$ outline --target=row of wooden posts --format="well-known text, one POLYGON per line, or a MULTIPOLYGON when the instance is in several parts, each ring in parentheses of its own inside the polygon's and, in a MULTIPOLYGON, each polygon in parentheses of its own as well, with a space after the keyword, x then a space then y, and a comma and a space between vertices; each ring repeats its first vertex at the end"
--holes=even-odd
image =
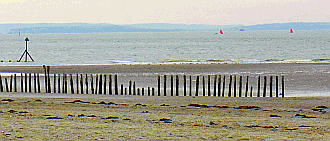
MULTIPOLYGON (((155 93, 155 88, 148 86, 146 94, 144 87, 136 89, 136 82, 131 80, 128 83, 128 93, 127 91, 127 87, 124 88, 124 84, 120 84, 120 93, 118 86, 118 76, 110 74, 108 78, 106 74, 90 74, 90 83, 89 83, 88 74, 85 75, 85 83, 84 80, 83 74, 76 74, 76 83, 74 83, 73 74, 62 74, 62 79, 60 74, 53 74, 53 83, 51 83, 50 72, 50 66, 44 66, 45 76, 45 93, 68 93, 68 79, 69 77, 70 92, 78 94, 98 94, 121 95, 130 95, 167 96, 167 75, 163 75, 163 88, 161 91, 161 76, 158 75, 157 89, 159 93, 155 93), (112 81, 114 76, 114 87, 112 81), (94 75, 95 77, 95 86, 94 83, 94 75), (76 85, 76 90, 74 86, 74 85, 76 85), (114 94, 113 91, 113 86, 114 88, 114 94)), ((211 75, 207 75, 207 89, 205 82, 205 75, 202 76, 202 94, 199 93, 200 84, 200 76, 196 75, 195 88, 194 94, 192 88, 192 75, 189 76, 189 83, 188 87, 189 91, 187 93, 187 75, 183 75, 183 94, 180 95, 179 89, 179 75, 172 75, 170 75, 170 96, 205 96, 228 97, 253 97, 253 87, 249 85, 249 76, 246 76, 245 86, 245 90, 243 90, 243 76, 229 75, 228 92, 226 92, 226 75, 213 75, 214 79, 213 86, 213 96, 211 90, 211 75), (175 92, 174 94, 174 76, 175 76, 175 92), (237 77, 238 79, 238 90, 237 87, 237 77)), ((269 97, 284 97, 284 76, 281 76, 281 93, 279 93, 279 76, 269 76, 269 97), (273 79, 275 79, 275 91, 273 91, 273 79)), ((5 88, 4 90, 1 74, 0 77, 0 92, 17 92, 17 76, 15 74, 10 76, 10 81, 6 78, 4 79, 5 83, 5 88)), ((21 92, 32 92, 32 75, 31 73, 23 75, 21 72, 21 92)), ((261 94, 261 76, 258 76, 257 93, 256 97, 267 97, 267 76, 263 76, 263 91, 261 94)), ((34 73, 34 93, 41 93, 40 78, 39 73, 34 73)))

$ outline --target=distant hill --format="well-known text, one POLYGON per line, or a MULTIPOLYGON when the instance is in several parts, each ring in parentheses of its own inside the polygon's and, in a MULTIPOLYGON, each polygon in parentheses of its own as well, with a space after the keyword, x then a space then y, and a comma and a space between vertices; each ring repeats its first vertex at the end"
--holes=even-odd
MULTIPOLYGON (((322 22, 307 23, 301 22, 298 22, 294 23, 280 23, 268 24, 264 24, 248 26, 244 26, 240 27, 243 28, 246 30, 288 30, 291 28, 295 30, 329 30, 330 28, 330 23, 322 22)), ((232 28, 232 30, 240 30, 237 28, 232 28)))
POLYGON ((330 23, 322 22, 306 23, 300 22, 295 23, 284 23, 264 24, 248 26, 236 25, 216 25, 186 24, 175 24, 163 23, 141 24, 122 25, 106 24, 100 24, 78 23, 44 23, 22 24, 0 24, 0 34, 18 34, 19 30, 23 34, 31 34, 54 33, 99 33, 122 32, 170 32, 193 31, 219 31, 220 29, 225 30, 237 31, 243 27, 246 31, 251 30, 287 30, 291 28, 295 30, 319 30, 330 29, 330 23))

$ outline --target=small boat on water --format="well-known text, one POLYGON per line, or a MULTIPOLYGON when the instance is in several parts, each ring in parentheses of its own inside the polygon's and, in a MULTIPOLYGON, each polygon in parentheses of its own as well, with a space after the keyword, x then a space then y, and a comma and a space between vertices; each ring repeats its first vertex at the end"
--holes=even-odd
POLYGON ((220 34, 223 34, 223 32, 220 28, 220 34))
POLYGON ((244 28, 242 28, 238 31, 244 31, 244 28))
POLYGON ((293 29, 290 29, 290 33, 293 33, 293 29))

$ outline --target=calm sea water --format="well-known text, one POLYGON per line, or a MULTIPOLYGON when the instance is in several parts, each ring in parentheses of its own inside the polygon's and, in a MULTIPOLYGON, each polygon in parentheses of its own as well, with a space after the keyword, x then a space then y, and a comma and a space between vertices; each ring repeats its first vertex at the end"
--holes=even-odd
POLYGON ((211 32, 180 32, 158 33, 113 33, 91 34, 51 34, 9 35, 0 35, 0 60, 3 60, 0 65, 11 65, 56 64, 107 64, 130 63, 169 63, 196 62, 200 63, 209 62, 282 62, 313 62, 318 61, 325 62, 329 62, 330 50, 330 30, 318 30, 316 31, 296 31, 292 34, 287 31, 246 31, 242 32, 236 31, 226 32, 222 35, 211 32), (28 51, 36 62, 16 62, 21 56, 25 49, 25 37, 29 37, 28 47, 28 51))

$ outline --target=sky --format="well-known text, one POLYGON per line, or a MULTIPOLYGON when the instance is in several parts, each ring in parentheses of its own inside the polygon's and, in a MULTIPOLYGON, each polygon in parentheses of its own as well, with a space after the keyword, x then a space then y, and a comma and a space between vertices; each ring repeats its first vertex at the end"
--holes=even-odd
POLYGON ((70 23, 74 22, 83 23, 100 23, 117 24, 121 25, 126 24, 155 23, 190 24, 225 25, 249 25, 273 23, 302 22, 330 22, 330 0, 138 0, 78 0, 74 1, 66 0, 0 0, 0 23, 70 23))

